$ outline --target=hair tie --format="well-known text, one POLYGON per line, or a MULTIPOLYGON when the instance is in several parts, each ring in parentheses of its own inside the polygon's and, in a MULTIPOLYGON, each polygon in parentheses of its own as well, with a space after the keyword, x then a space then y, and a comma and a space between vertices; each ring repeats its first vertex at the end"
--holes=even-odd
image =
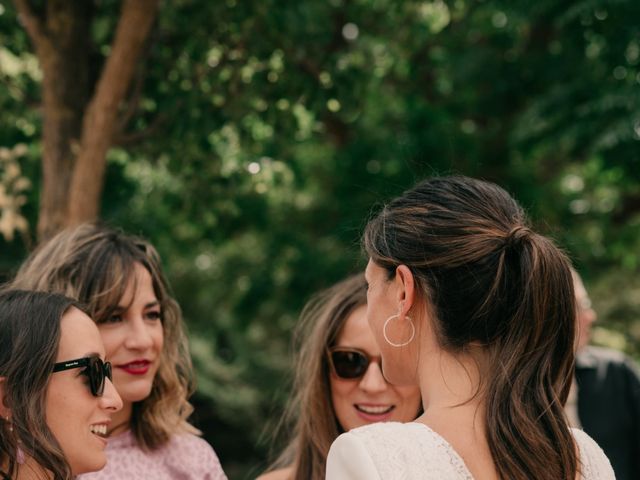
POLYGON ((523 240, 528 238, 532 232, 528 227, 522 225, 518 225, 510 230, 505 238, 505 242, 504 247, 510 249, 515 247, 521 245, 523 240))

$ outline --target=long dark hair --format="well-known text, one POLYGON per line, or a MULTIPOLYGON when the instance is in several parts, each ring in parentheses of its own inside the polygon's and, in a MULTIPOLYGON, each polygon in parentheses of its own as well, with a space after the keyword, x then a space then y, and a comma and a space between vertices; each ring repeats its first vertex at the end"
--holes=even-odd
POLYGON ((499 477, 506 480, 545 479, 574 479, 578 468, 574 442, 564 415, 563 406, 568 395, 574 359, 575 304, 569 260, 550 240, 531 230, 522 209, 508 193, 496 185, 475 179, 457 176, 428 179, 391 202, 367 225, 363 239, 365 249, 372 261, 387 270, 391 279, 397 266, 406 265, 413 273, 420 293, 433 310, 435 329, 440 345, 451 352, 461 352, 473 342, 483 346, 489 357, 491 375, 483 379, 481 391, 486 401, 486 434, 499 477))
POLYGON ((11 413, 9 420, 0 418, 0 465, 7 465, 7 476, 16 478, 18 470, 18 446, 42 468, 52 472, 54 480, 68 480, 73 478, 71 470, 59 444, 46 424, 45 411, 46 392, 58 351, 61 333, 60 324, 62 317, 71 306, 81 309, 74 301, 61 295, 17 290, 7 290, 0 293, 0 377, 4 377, 4 396, 1 400, 11 413))
POLYGON ((366 284, 364 275, 360 273, 352 276, 315 295, 304 307, 294 338, 297 348, 296 369, 292 396, 286 410, 283 427, 291 427, 292 438, 272 468, 294 467, 294 480, 324 480, 326 459, 331 444, 344 430, 338 421, 331 400, 327 349, 334 345, 347 320, 356 309, 366 304, 366 284))

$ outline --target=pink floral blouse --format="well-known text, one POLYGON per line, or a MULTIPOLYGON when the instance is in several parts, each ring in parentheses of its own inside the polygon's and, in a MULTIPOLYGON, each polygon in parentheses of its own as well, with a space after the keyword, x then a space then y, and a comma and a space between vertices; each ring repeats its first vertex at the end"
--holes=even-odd
POLYGON ((191 434, 174 435, 167 444, 160 448, 151 452, 146 452, 139 447, 132 433, 129 431, 109 438, 106 451, 107 455, 107 464, 103 470, 78 476, 77 480, 228 480, 213 449, 205 440, 191 434))

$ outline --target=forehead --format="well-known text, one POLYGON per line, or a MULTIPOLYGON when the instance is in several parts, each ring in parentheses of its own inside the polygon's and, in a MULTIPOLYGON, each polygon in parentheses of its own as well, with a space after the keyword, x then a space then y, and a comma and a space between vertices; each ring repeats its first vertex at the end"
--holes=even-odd
POLYGON ((370 258, 364 272, 365 279, 370 280, 371 278, 374 274, 374 270, 376 266, 370 258))
POLYGON ((132 272, 127 282, 127 286, 123 295, 119 300, 119 304, 127 306, 134 302, 136 297, 144 297, 143 301, 147 302, 156 301, 156 295, 153 286, 153 280, 150 272, 141 264, 136 262, 132 272))
POLYGON ((580 278, 574 276, 574 293, 577 298, 580 299, 588 296, 588 294, 585 288, 584 284, 580 278))
POLYGON ((387 272, 384 268, 378 265, 370 258, 365 269, 365 278, 369 281, 377 277, 386 276, 387 272))
POLYGON ((72 306, 63 316, 61 322, 61 334, 57 357, 57 361, 64 361, 83 357, 89 354, 96 353, 104 359, 104 348, 99 331, 91 318, 81 311, 72 306))
POLYGON ((371 355, 378 355, 379 351, 374 337, 366 317, 367 306, 363 305, 355 309, 348 318, 343 327, 337 339, 336 346, 357 348, 366 352, 371 355))

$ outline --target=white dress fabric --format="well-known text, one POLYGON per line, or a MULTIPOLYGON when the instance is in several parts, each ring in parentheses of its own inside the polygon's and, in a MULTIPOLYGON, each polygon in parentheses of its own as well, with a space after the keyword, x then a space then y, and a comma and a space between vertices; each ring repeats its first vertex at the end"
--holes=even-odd
MULTIPOLYGON (((474 480, 462 459, 446 440, 424 424, 388 422, 372 424, 352 430, 339 436, 331 446, 327 460, 326 479, 331 480, 474 480)), ((571 429, 580 452, 581 476, 582 480, 615 480, 615 476, 608 460, 598 445, 585 433, 580 430, 571 429)))

